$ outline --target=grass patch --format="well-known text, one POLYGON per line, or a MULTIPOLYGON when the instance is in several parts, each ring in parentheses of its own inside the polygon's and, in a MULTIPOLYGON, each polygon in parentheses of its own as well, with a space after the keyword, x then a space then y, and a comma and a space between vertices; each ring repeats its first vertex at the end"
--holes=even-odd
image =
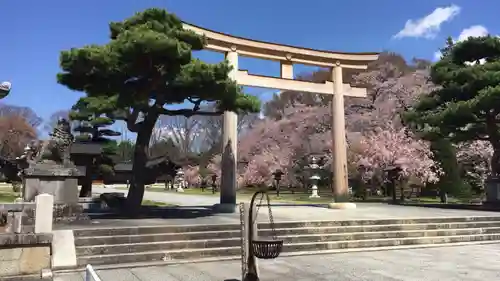
POLYGON ((17 193, 13 191, 11 186, 3 186, 1 187, 0 188, 0 203, 10 203, 14 202, 14 200, 20 196, 19 193, 17 193))
MULTIPOLYGON (((269 191, 269 194, 271 202, 280 203, 311 204, 327 204, 335 201, 333 196, 330 190, 320 190, 320 198, 309 198, 310 193, 306 193, 302 190, 299 190, 294 194, 287 190, 281 191, 279 198, 276 194, 276 191, 269 191)), ((192 188, 184 189, 184 193, 178 193, 173 189, 168 190, 164 188, 156 187, 151 187, 146 189, 146 191, 153 192, 174 193, 186 195, 211 196, 220 197, 220 192, 211 193, 213 191, 209 188, 203 190, 199 188, 192 188)), ((237 199, 240 201, 249 201, 254 193, 259 190, 256 188, 246 188, 237 191, 237 199)), ((434 204, 441 204, 439 197, 421 197, 419 198, 412 198, 405 201, 409 203, 434 204)), ((366 200, 358 199, 351 200, 351 201, 363 203, 364 202, 392 202, 392 197, 368 197, 366 200)), ((469 204, 469 200, 462 200, 455 198, 449 198, 447 203, 456 204, 469 204)), ((127 187, 117 187, 114 189, 127 190, 127 187)), ((256 199, 259 200, 260 196, 256 199)))
POLYGON ((12 192, 11 193, 0 191, 0 202, 3 203, 10 203, 14 202, 15 199, 19 197, 20 196, 16 193, 12 192))
MULTIPOLYGON (((279 198, 276 194, 276 191, 270 191, 269 195, 271 202, 287 203, 306 204, 320 204, 329 203, 333 202, 333 196, 330 194, 320 194, 321 198, 309 198, 309 194, 305 194, 303 191, 293 194, 288 191, 281 192, 279 198)), ((179 193, 178 194, 190 195, 207 196, 211 196, 220 197, 220 192, 212 193, 212 189, 206 189, 203 191, 199 188, 191 188, 185 189, 183 193, 179 193)), ((252 196, 259 189, 255 188, 245 188, 237 191, 237 199, 245 201, 246 200, 250 200, 252 196)), ((169 190, 162 188, 148 188, 147 191, 155 192, 176 193, 175 189, 169 190)), ((256 198, 260 201, 260 196, 256 198)))
POLYGON ((142 202, 142 206, 149 206, 166 207, 174 207, 178 205, 176 205, 164 202, 155 201, 151 200, 143 200, 142 202))

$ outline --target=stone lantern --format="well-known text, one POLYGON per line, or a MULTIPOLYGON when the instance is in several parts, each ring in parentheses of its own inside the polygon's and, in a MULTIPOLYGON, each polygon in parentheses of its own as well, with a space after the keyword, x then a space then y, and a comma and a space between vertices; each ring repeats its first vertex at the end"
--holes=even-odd
POLYGON ((184 192, 184 173, 182 169, 179 169, 176 174, 176 177, 175 177, 177 185, 176 192, 184 192))
POLYGON ((309 179, 310 179, 311 185, 311 194, 308 198, 320 198, 319 194, 318 193, 318 185, 321 178, 319 174, 319 172, 321 168, 320 164, 320 160, 317 156, 312 156, 310 159, 309 167, 312 173, 309 179))

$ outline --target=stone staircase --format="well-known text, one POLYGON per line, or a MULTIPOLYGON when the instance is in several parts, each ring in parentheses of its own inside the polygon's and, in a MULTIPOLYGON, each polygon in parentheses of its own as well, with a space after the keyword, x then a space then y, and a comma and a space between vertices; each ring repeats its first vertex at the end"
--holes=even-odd
MULTIPOLYGON (((475 243, 500 243, 500 217, 456 217, 450 218, 387 219, 377 220, 329 221, 294 222, 276 222, 276 235, 286 242, 282 255, 297 255, 392 249, 460 245, 475 243)), ((239 224, 221 224, 217 225, 192 225, 88 229, 74 230, 77 258, 79 267, 91 264, 99 268, 113 265, 132 266, 203 261, 240 258, 241 233, 239 224)), ((265 237, 274 234, 268 223, 259 224, 259 235, 265 237)))

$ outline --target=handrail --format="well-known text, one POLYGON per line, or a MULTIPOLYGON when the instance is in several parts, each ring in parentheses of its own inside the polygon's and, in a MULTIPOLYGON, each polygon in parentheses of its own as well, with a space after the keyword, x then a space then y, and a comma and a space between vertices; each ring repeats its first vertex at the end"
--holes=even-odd
POLYGON ((85 281, 102 281, 98 275, 90 264, 87 264, 85 271, 85 281))

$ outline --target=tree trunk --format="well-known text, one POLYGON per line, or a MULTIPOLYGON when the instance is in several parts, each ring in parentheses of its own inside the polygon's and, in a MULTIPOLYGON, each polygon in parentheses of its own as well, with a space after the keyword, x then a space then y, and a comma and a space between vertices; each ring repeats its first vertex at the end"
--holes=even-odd
POLYGON ((132 170, 132 179, 128 193, 126 205, 127 205, 127 210, 133 213, 137 212, 140 209, 144 194, 147 174, 146 167, 146 163, 148 159, 148 151, 153 129, 159 115, 147 114, 137 133, 132 170))
POLYGON ((405 200, 405 194, 406 184, 405 180, 400 180, 399 184, 400 194, 400 202, 404 202, 405 200))
POLYGON ((446 204, 448 203, 448 196, 447 192, 446 192, 442 190, 439 191, 440 201, 441 203, 446 204))
POLYGON ((79 197, 91 197, 92 195, 92 175, 94 172, 92 169, 93 167, 92 163, 88 163, 88 160, 86 164, 85 162, 85 176, 82 178, 81 183, 81 187, 79 195, 79 197))
POLYGON ((82 185, 80 191, 79 197, 91 197, 92 195, 92 177, 86 175, 83 180, 82 183, 82 185))

